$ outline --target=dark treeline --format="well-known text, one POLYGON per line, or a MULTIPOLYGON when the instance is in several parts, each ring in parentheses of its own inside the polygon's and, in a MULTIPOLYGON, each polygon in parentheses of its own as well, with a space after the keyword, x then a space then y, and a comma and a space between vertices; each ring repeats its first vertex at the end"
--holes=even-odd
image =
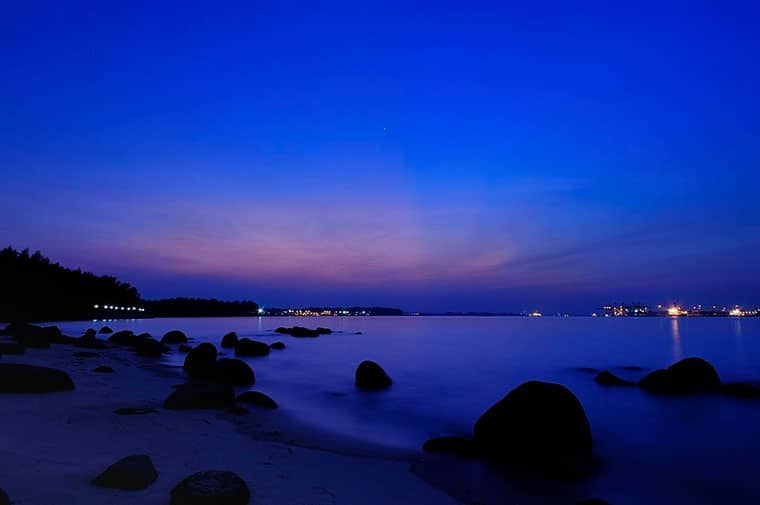
POLYGON ((252 316, 258 313, 258 305, 251 301, 224 301, 213 299, 183 298, 173 298, 142 302, 148 315, 158 317, 201 317, 252 316))
POLYGON ((111 276, 97 276, 91 273, 67 268, 52 262, 38 251, 33 254, 26 250, 20 252, 10 247, 0 251, 0 321, 47 321, 88 319, 92 314, 94 305, 107 301, 114 304, 125 305, 137 305, 140 301, 140 296, 136 288, 111 276))

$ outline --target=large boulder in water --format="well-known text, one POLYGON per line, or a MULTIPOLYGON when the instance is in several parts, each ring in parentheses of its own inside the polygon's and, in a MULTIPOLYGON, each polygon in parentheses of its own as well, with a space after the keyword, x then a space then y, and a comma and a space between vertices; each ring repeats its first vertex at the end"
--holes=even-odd
POLYGON ((711 364, 700 358, 693 357, 684 359, 672 365, 666 369, 656 370, 644 377, 639 383, 640 387, 652 393, 667 394, 687 394, 708 392, 717 390, 720 386, 720 379, 716 370, 711 364))
POLYGON ((168 332, 162 337, 160 342, 164 344, 175 344, 186 343, 188 340, 186 335, 182 331, 178 330, 173 330, 168 332))
POLYGON ((359 389, 370 390, 383 389, 388 387, 392 384, 392 380, 380 365, 372 361, 365 360, 359 364, 355 372, 355 384, 359 389))
POLYGON ((473 430, 474 440, 482 454, 515 470, 566 476, 575 475, 588 469, 592 456, 592 438, 590 426, 583 407, 575 395, 562 385, 531 380, 519 386, 485 412, 477 421, 473 430))
POLYGON ((221 347, 226 348, 231 348, 235 347, 238 342, 238 336, 235 331, 227 333, 223 337, 221 343, 221 347))
POLYGON ((325 328, 310 329, 305 327, 297 326, 291 327, 280 327, 275 330, 275 332, 289 335, 295 337, 309 337, 313 338, 323 334, 331 333, 332 330, 325 328))
POLYGON ((171 505, 248 505, 250 498, 250 491, 245 482, 234 472, 213 470, 200 472, 183 479, 171 492, 171 505))
POLYGON ((211 377, 213 381, 227 384, 244 385, 250 385, 255 383, 255 374, 251 367, 246 363, 238 359, 219 359, 214 365, 211 377))
POLYGON ((70 377, 66 372, 52 368, 21 364, 0 364, 0 393, 42 393, 66 391, 74 389, 74 384, 70 377))
POLYGON ((132 331, 128 330, 121 330, 110 335, 108 341, 116 345, 127 346, 131 347, 135 345, 138 338, 132 331))
POLYGON ((270 354, 270 347, 265 343, 245 338, 244 338, 239 340, 235 347, 235 355, 238 356, 247 357, 264 356, 270 354))
POLYGON ((190 382, 177 387, 174 391, 164 402, 164 407, 168 409, 178 410, 191 409, 223 409, 231 407, 234 403, 235 399, 234 389, 229 385, 221 384, 213 384, 201 382, 190 382))
POLYGON ((595 382, 601 385, 608 386, 635 386, 635 383, 621 378, 610 372, 605 370, 606 371, 599 372, 595 377, 595 382))
POLYGON ((270 397, 262 392, 254 391, 248 391, 241 394, 237 397, 237 402, 241 403, 250 404, 259 407, 274 409, 278 407, 277 403, 270 397))
POLYGON ((213 344, 207 343, 201 343, 186 354, 183 369, 192 377, 200 378, 209 377, 213 372, 217 356, 217 350, 213 344))
POLYGON ((102 334, 106 334, 113 333, 113 330, 108 326, 104 326, 100 328, 99 333, 102 334))
POLYGON ((286 348, 286 346, 283 342, 279 341, 277 341, 269 345, 271 349, 282 350, 286 348))
POLYGON ((139 490, 144 489, 151 485, 158 477, 158 473, 154 466, 150 457, 146 455, 130 455, 116 462, 110 466, 102 473, 92 481, 92 484, 97 486, 125 490, 139 490))
POLYGON ((152 338, 143 338, 141 339, 137 339, 134 348, 137 355, 145 357, 158 357, 165 353, 169 352, 170 349, 165 345, 152 338))

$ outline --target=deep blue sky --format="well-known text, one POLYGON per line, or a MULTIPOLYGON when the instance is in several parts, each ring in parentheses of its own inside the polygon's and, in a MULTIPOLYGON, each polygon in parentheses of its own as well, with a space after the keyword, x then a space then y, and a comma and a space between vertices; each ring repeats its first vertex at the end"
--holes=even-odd
POLYGON ((0 242, 39 250, 64 264, 117 275, 137 285, 146 297, 185 295, 250 298, 270 306, 310 304, 385 304, 420 310, 588 310, 608 300, 760 305, 760 169, 760 8, 756 2, 523 2, 277 2, 265 3, 9 2, 0 18, 0 171, 0 242))

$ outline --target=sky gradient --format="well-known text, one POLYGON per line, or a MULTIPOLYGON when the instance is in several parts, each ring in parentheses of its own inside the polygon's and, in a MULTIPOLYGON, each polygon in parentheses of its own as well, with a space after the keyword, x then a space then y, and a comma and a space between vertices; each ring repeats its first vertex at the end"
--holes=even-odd
POLYGON ((413 310, 588 311, 607 301, 760 304, 760 64, 760 8, 756 3, 646 2, 603 2, 392 2, 298 3, 280 2, 143 4, 11 2, 1 19, 0 140, 0 243, 38 250, 66 265, 115 275, 136 285, 145 297, 192 296, 253 299, 267 306, 381 304, 413 310))

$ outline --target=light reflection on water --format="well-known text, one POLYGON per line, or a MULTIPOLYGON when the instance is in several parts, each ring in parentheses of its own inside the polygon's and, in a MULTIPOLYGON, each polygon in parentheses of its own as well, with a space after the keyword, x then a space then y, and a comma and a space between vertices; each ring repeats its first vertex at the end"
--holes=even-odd
POLYGON ((681 341, 679 326, 679 321, 678 317, 671 317, 670 325, 673 343, 673 361, 677 361, 682 358, 681 341))

